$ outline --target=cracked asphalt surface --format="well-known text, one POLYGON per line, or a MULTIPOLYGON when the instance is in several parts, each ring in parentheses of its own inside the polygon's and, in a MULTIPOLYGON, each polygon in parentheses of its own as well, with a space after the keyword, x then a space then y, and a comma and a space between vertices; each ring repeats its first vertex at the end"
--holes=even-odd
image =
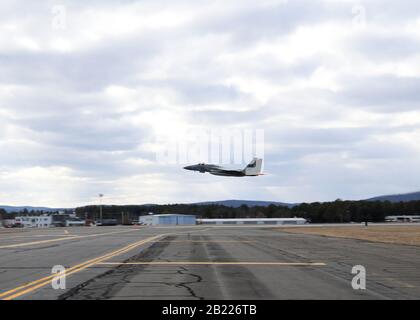
POLYGON ((58 299, 69 300, 110 299, 187 299, 196 300, 219 299, 420 299, 420 247, 377 243, 351 239, 344 239, 282 232, 271 227, 214 227, 196 226, 191 227, 118 227, 68 228, 68 238, 63 237, 64 229, 43 229, 0 233, 0 294, 43 277, 50 276, 53 265, 62 265, 68 268, 156 235, 163 235, 159 239, 128 249, 121 253, 108 257, 67 277, 65 290, 53 290, 50 284, 29 291, 16 299, 58 299), (363 265, 367 271, 367 290, 354 290, 350 284, 354 275, 350 272, 355 265, 363 265), (326 265, 311 265, 315 262, 326 265))

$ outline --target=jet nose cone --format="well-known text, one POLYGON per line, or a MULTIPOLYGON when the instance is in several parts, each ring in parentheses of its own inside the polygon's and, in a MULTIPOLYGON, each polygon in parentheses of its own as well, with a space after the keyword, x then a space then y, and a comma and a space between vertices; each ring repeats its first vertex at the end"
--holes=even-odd
POLYGON ((184 169, 188 170, 192 170, 192 166, 185 166, 184 169))

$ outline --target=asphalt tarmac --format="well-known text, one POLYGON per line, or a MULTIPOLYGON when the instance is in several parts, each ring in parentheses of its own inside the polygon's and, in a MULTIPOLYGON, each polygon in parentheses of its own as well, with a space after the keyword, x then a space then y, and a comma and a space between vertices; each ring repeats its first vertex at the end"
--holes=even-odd
POLYGON ((275 227, 240 226, 144 227, 135 226, 134 227, 88 227, 33 229, 0 229, 0 299, 66 299, 70 300, 109 299, 159 299, 192 300, 223 299, 332 299, 420 299, 420 247, 369 242, 360 240, 334 238, 312 235, 286 233, 275 227), (366 289, 355 290, 352 286, 352 268, 359 265, 366 269, 366 289), (58 281, 51 269, 55 266, 63 266, 66 270, 66 278, 58 281))

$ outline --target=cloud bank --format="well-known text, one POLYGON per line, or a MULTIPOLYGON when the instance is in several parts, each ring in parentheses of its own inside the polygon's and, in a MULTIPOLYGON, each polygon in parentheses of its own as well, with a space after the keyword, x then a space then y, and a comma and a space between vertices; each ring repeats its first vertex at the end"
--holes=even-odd
POLYGON ((417 1, 267 0, 259 1, 119 0, 81 2, 69 1, 38 1, 29 3, 22 1, 1 1, 0 9, 0 203, 15 205, 74 206, 98 202, 98 193, 104 193, 106 203, 172 203, 230 199, 274 200, 291 202, 366 198, 380 194, 411 191, 420 189, 420 27, 420 13, 417 1), (265 176, 240 180, 185 172, 180 165, 166 165, 156 161, 157 137, 187 129, 263 129, 265 133, 265 176))

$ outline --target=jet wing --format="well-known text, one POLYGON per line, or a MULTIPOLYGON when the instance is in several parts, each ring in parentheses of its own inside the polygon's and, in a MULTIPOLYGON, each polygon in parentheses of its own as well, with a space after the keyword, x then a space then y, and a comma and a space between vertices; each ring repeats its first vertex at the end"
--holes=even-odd
POLYGON ((221 176, 234 176, 239 177, 244 176, 244 172, 241 170, 230 170, 218 169, 216 170, 212 170, 208 172, 211 174, 221 176))

